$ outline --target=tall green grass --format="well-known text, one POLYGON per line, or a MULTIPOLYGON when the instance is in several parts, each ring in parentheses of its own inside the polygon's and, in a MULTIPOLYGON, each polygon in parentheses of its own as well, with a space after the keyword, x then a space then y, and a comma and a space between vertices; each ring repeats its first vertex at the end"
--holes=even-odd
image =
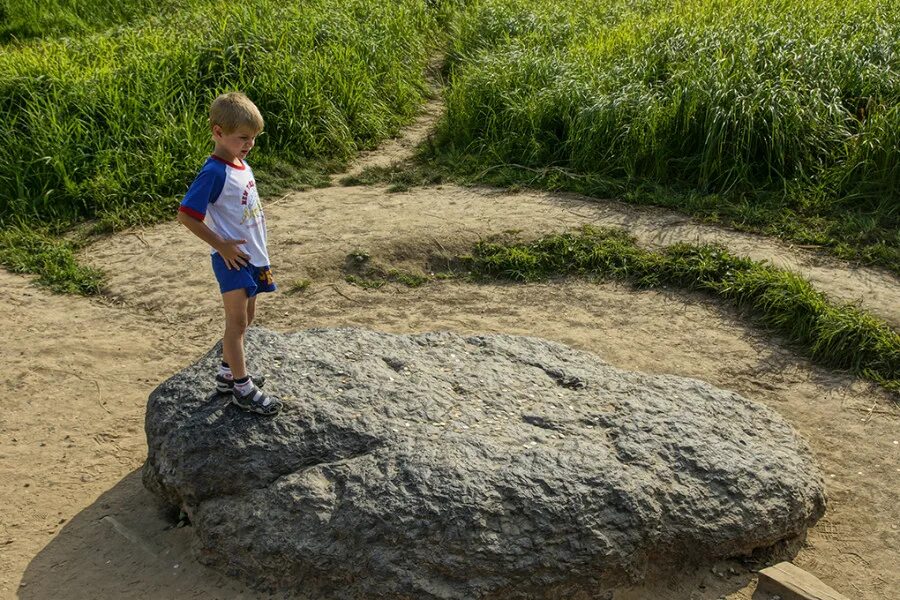
MULTIPOLYGON (((627 193, 650 184, 664 186, 676 196, 711 196, 719 206, 700 210, 705 217, 725 212, 728 219, 765 230, 769 225, 793 240, 841 247, 843 254, 864 257, 900 272, 900 4, 886 0, 800 0, 573 0, 552 5, 535 0, 474 0, 453 24, 447 117, 440 132, 443 148, 477 171, 494 165, 513 164, 528 168, 552 167, 576 174, 583 188, 627 193)), ((532 171, 520 170, 519 178, 534 179, 532 171)))
POLYGON ((198 0, 0 0, 0 42, 26 41, 47 36, 76 35, 108 28, 177 9, 192 2, 196 4, 198 0))
POLYGON ((166 200, 182 192, 211 147, 206 117, 209 102, 223 90, 242 89, 259 105, 268 125, 254 153, 254 166, 264 169, 277 162, 346 157, 395 131, 416 109, 423 98, 423 71, 435 22, 422 3, 410 0, 384 4, 373 0, 315 0, 293 4, 265 0, 238 3, 197 3, 197 8, 172 19, 79 38, 50 39, 0 54, 0 159, 6 167, 0 174, 0 222, 26 218, 77 219, 130 210, 136 204, 166 210, 166 200))
POLYGON ((900 391, 900 335, 885 323, 856 307, 835 305, 799 275, 748 259, 735 256, 722 247, 711 245, 676 244, 656 253, 641 249, 629 235, 620 230, 585 228, 582 232, 550 235, 531 242, 487 241, 478 244, 466 261, 471 272, 485 277, 532 281, 562 276, 576 276, 629 281, 641 287, 670 286, 683 289, 702 291, 726 300, 747 311, 759 321, 801 346, 815 361, 828 366, 849 369, 894 391, 900 391))

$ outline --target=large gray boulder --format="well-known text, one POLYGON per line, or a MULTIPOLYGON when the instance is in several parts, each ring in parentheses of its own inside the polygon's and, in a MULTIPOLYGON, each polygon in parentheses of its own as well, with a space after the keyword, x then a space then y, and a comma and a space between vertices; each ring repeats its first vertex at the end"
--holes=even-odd
POLYGON ((498 335, 464 337, 449 333, 394 335, 356 329, 316 329, 286 335, 253 328, 245 340, 251 366, 269 375, 266 389, 285 400, 285 410, 274 419, 244 413, 221 397, 209 398, 218 349, 159 386, 149 398, 146 420, 149 453, 143 474, 146 487, 190 515, 199 559, 262 587, 295 590, 313 598, 469 599, 476 598, 601 598, 613 585, 640 580, 660 569, 746 554, 802 535, 825 511, 824 483, 805 443, 779 415, 738 395, 692 379, 628 372, 613 368, 594 355, 540 339, 498 335))

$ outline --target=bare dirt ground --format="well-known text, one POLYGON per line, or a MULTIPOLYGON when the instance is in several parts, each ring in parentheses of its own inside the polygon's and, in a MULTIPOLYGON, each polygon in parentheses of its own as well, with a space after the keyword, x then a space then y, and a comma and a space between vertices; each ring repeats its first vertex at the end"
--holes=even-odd
MULTIPOLYGON (((431 331, 500 332, 540 336, 594 352, 617 367, 700 378, 769 405, 789 420, 808 440, 826 474, 829 508, 793 561, 852 599, 891 600, 900 596, 900 407, 887 393, 850 375, 814 366, 783 340, 757 329, 737 312, 703 296, 665 290, 637 291, 626 286, 572 281, 522 285, 482 285, 453 280, 434 281, 416 289, 392 284, 369 291, 345 283, 341 269, 349 252, 365 251, 377 262, 425 272, 432 268, 427 261, 465 251, 478 238, 512 229, 530 237, 590 224, 624 226, 649 247, 677 241, 717 240, 737 252, 801 272, 835 300, 857 303, 900 328, 900 284, 892 275, 837 263, 769 239, 701 225, 681 215, 568 195, 438 186, 389 195, 383 187, 333 187, 285 195, 266 204, 274 272, 282 291, 260 300, 257 325, 284 331, 323 326, 357 326, 398 333, 431 331), (288 294, 293 282, 310 280, 306 290, 288 294)), ((139 470, 145 455, 143 416, 147 396, 156 385, 212 347, 221 334, 222 310, 204 245, 174 222, 119 234, 92 245, 82 258, 110 274, 110 297, 91 299, 54 295, 34 286, 29 278, 0 272, 0 296, 8 309, 2 316, 5 406, 0 419, 0 596, 27 598, 255 598, 261 595, 195 562, 190 553, 190 527, 178 528, 141 485, 139 470)), ((616 593, 616 600, 760 599, 755 574, 740 562, 728 561, 672 579, 616 593)), ((364 156, 354 168, 403 158, 428 131, 440 106, 431 102, 420 121, 384 148, 364 156)))

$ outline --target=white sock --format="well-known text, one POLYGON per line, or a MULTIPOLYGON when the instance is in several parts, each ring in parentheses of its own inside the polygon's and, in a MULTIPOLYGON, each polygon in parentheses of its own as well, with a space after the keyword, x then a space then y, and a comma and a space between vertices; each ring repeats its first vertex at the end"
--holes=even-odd
POLYGON ((242 383, 235 383, 234 385, 235 389, 239 394, 243 396, 245 395, 255 388, 255 385, 250 377, 246 382, 242 383))
POLYGON ((232 372, 230 368, 220 364, 218 368, 218 375, 223 377, 226 379, 232 379, 233 377, 232 372))

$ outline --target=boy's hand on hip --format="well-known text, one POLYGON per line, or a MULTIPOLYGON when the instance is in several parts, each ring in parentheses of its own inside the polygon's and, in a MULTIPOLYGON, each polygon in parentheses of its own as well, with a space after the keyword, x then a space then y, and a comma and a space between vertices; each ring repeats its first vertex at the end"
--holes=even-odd
POLYGON ((217 250, 222 257, 226 265, 230 269, 239 269, 247 264, 250 258, 248 254, 244 252, 237 246, 246 243, 246 239, 229 239, 223 241, 217 250))

